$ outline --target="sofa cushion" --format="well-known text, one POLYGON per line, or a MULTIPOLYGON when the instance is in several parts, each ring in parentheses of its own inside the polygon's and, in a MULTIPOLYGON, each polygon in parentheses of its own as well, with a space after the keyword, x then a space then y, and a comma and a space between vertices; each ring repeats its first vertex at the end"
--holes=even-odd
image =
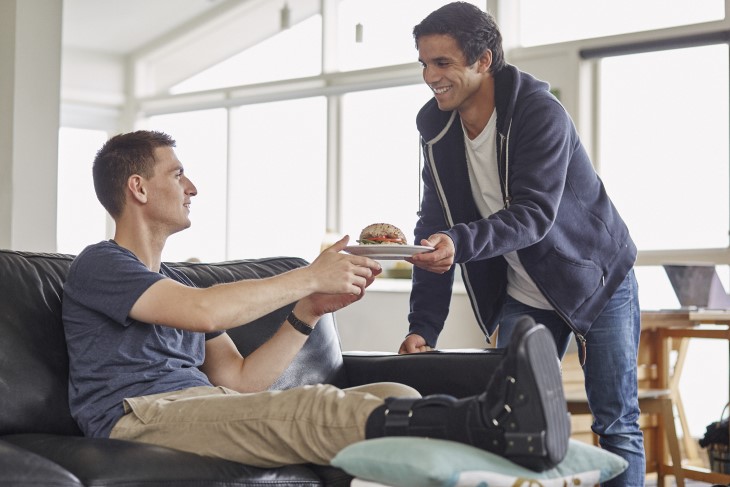
POLYGON ((7 442, 46 458, 68 470, 89 487, 104 486, 108 487, 142 485, 149 487, 161 486, 170 487, 228 486, 294 485, 305 487, 322 485, 319 476, 306 466, 300 465, 263 469, 221 459, 212 458, 148 444, 121 440, 73 437, 41 434, 10 435, 2 438, 7 442))
POLYGON ((9 443, 0 440, 0 486, 25 487, 82 487, 81 481, 72 474, 49 460, 9 443))
POLYGON ((64 280, 72 260, 72 256, 55 254, 31 253, 0 250, 0 318, 0 368, 2 375, 0 382, 0 435, 23 432, 45 432, 61 434, 80 435, 79 430, 69 411, 67 390, 68 386, 68 360, 61 318, 61 299, 64 280))

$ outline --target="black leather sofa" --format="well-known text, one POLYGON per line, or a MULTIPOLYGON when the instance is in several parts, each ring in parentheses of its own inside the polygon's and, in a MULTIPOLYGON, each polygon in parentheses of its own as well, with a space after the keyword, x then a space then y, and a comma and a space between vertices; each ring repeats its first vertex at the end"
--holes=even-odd
MULTIPOLYGON (((352 478, 338 468, 309 465, 295 465, 278 468, 264 469, 150 445, 120 440, 84 438, 70 415, 67 400, 67 374, 68 360, 61 320, 62 286, 73 256, 0 250, 0 486, 267 486, 347 486, 352 478)), ((501 351, 486 350, 435 352, 406 356, 389 353, 342 353, 334 317, 330 315, 323 318, 295 360, 273 387, 279 389, 320 382, 345 387, 378 381, 399 381, 417 388, 422 394, 447 393, 460 397, 483 391, 487 379, 501 357, 501 351)), ((200 287, 233 280, 264 278, 307 264, 303 259, 278 257, 266 259, 232 261, 212 264, 198 263, 173 263, 200 287)), ((285 307, 229 333, 245 356, 269 337, 283 321, 290 308, 285 307)))

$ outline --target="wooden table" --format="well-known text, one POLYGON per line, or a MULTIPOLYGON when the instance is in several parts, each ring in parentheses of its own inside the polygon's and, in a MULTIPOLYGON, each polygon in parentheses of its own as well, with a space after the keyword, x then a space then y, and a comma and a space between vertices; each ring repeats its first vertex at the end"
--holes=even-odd
MULTIPOLYGON (((642 344, 639 354, 649 354, 649 357, 640 357, 640 362, 656 364, 657 370, 651 387, 671 390, 683 434, 683 443, 687 464, 682 464, 682 472, 686 478, 716 484, 730 484, 730 475, 713 472, 706 468, 698 466, 700 458, 697 445, 691 437, 679 388, 679 383, 686 356, 688 342, 690 338, 722 339, 727 341, 730 355, 730 311, 690 310, 662 310, 660 311, 643 311, 641 315, 642 323, 642 344), (671 351, 677 351, 676 358, 672 364, 671 351)), ((730 382, 726 385, 730 399, 730 382)))

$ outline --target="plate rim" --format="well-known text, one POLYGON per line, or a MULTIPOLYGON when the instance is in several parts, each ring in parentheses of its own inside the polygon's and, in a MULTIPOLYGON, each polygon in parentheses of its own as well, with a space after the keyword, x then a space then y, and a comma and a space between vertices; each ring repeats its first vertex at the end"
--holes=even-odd
POLYGON ((351 245, 344 248, 343 250, 354 255, 363 255, 371 258, 388 256, 389 257, 409 257, 416 254, 435 250, 434 247, 418 245, 402 245, 380 244, 368 244, 364 245, 351 245), (372 253, 362 253, 357 251, 353 252, 352 249, 360 249, 365 248, 372 249, 372 253), (423 252, 418 252, 420 250, 423 252))

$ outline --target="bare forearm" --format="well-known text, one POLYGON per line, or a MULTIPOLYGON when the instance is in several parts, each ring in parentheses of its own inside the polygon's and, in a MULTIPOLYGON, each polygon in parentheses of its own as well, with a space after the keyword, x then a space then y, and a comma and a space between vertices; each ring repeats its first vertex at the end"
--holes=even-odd
POLYGON ((306 341, 307 336, 294 329, 286 320, 274 335, 245 359, 239 354, 234 345, 225 334, 206 343, 206 361, 201 369, 206 373, 213 384, 227 387, 242 392, 256 392, 266 390, 275 382, 289 365, 306 341))
POLYGON ((312 293, 315 284, 308 277, 306 268, 293 270, 277 276, 258 280, 244 281, 214 286, 205 290, 201 299, 201 308, 213 329, 227 329, 250 322, 273 311, 303 298, 312 293))
MULTIPOLYGON (((170 279, 158 281, 142 294, 130 311, 130 317, 143 322, 154 323, 195 331, 206 332, 227 329, 244 324, 291 303, 317 294, 355 296, 350 302, 360 296, 376 274, 380 272, 380 266, 373 260, 363 257, 339 253, 349 240, 343 238, 334 246, 326 250, 311 264, 270 278, 247 280, 217 285, 206 289, 198 289, 189 287, 170 279)), ((311 301, 307 318, 313 318, 348 304, 348 300, 340 300, 339 304, 320 299, 311 301)))
POLYGON ((191 331, 208 332, 227 329, 250 322, 270 312, 297 300, 311 293, 312 285, 306 268, 300 268, 270 278, 241 281, 217 285, 206 289, 192 288, 171 280, 162 280, 150 287, 137 301, 130 312, 131 317, 142 322, 155 323, 191 331))
POLYGON ((253 392, 252 388, 256 390, 266 390, 276 381, 291 363, 306 341, 307 337, 294 329, 289 323, 285 322, 273 337, 248 356, 244 361, 240 376, 240 392, 253 392))

